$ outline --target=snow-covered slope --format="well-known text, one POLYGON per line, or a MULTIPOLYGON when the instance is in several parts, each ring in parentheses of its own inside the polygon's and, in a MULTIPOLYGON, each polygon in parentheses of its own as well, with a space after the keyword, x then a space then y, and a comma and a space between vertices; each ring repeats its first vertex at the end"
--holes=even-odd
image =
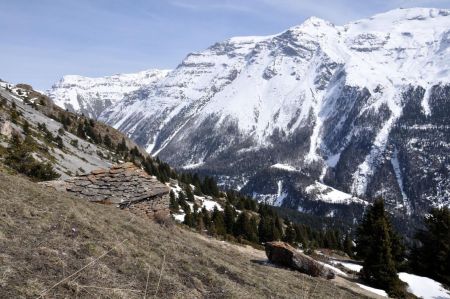
POLYGON ((429 278, 415 275, 403 272, 399 273, 399 279, 408 284, 408 291, 412 293, 416 296, 420 298, 427 299, 441 299, 450 298, 450 291, 445 289, 442 284, 429 278))
MULTIPOLYGON (((349 201, 356 196, 370 199, 382 195, 386 198, 388 207, 399 214, 422 214, 432 205, 448 205, 450 201, 448 172, 450 168, 450 125, 448 115, 450 108, 450 10, 415 8, 394 10, 342 26, 336 26, 324 20, 313 17, 301 24, 275 35, 260 37, 237 37, 216 44, 201 52, 189 54, 179 66, 165 77, 128 95, 101 115, 101 119, 126 133, 149 151, 174 165, 216 175, 222 183, 237 187, 250 194, 273 195, 277 204, 293 208, 306 208, 302 201, 311 199, 305 189, 316 181, 350 194, 349 201), (287 170, 272 165, 289 165, 291 169, 287 170)), ((327 198, 328 203, 339 199, 327 198)))
POLYGON ((75 75, 66 75, 60 81, 53 85, 51 89, 47 91, 47 95, 59 106, 68 109, 73 112, 83 113, 88 116, 95 119, 107 108, 116 103, 123 98, 125 94, 131 92, 165 77, 169 71, 153 69, 136 73, 128 74, 120 74, 111 76, 95 78, 86 77, 75 75))

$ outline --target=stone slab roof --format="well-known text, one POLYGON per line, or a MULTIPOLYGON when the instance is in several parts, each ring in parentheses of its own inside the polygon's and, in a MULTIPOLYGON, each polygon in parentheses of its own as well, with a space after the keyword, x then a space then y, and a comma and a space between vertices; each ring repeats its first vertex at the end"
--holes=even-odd
POLYGON ((76 177, 63 181, 56 181, 46 182, 45 185, 53 187, 59 190, 74 193, 81 197, 93 202, 98 202, 116 204, 123 206, 131 205, 132 204, 168 194, 170 190, 167 186, 161 183, 155 178, 149 175, 143 170, 130 163, 115 165, 108 169, 97 169, 88 174, 76 177))

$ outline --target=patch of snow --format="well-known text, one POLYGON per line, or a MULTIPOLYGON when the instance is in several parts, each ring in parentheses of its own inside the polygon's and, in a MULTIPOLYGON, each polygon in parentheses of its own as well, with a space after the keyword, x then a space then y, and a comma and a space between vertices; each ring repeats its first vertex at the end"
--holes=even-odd
POLYGON ((326 214, 325 217, 327 217, 331 218, 335 216, 336 210, 332 210, 326 214))
POLYGON ((399 279, 408 284, 408 291, 412 293, 416 296, 425 299, 450 299, 450 291, 445 289, 440 283, 432 279, 411 274, 403 272, 399 272, 399 279))
POLYGON ((344 262, 333 260, 330 262, 334 265, 336 265, 340 264, 344 267, 352 271, 359 272, 362 268, 363 267, 362 265, 346 262, 344 262))
POLYGON ((216 206, 219 211, 223 211, 223 208, 216 202, 212 200, 207 199, 203 199, 201 208, 205 207, 205 209, 209 211, 213 211, 216 206))
POLYGON ((194 169, 199 167, 203 165, 204 163, 203 161, 199 161, 201 162, 189 164, 182 166, 183 169, 194 169))
POLYGON ((306 193, 313 195, 316 200, 324 201, 325 202, 338 204, 339 203, 348 204, 353 203, 357 203, 365 205, 369 204, 365 201, 353 196, 350 194, 343 192, 331 187, 324 184, 316 181, 314 184, 310 185, 305 188, 306 193))
POLYGON ((340 158, 341 153, 340 152, 336 154, 331 156, 326 159, 326 164, 330 167, 335 167, 337 164, 340 158))
POLYGON ((406 194, 404 190, 403 179, 399 162, 398 157, 398 151, 396 147, 393 152, 393 157, 392 155, 391 161, 397 181, 399 187, 401 192, 403 201, 403 205, 406 210, 406 214, 411 215, 411 207, 406 194))
POLYGON ((183 213, 181 214, 173 214, 174 219, 179 222, 184 222, 185 216, 185 214, 183 213))
POLYGON ((388 297, 388 295, 384 290, 378 289, 371 287, 358 283, 357 284, 358 286, 364 289, 376 294, 380 296, 387 297, 388 297))
POLYGON ((281 206, 284 200, 287 196, 288 194, 285 192, 283 192, 283 183, 280 179, 277 183, 277 196, 275 200, 273 205, 276 206, 281 206))
POLYGON ((424 114, 428 116, 431 115, 431 110, 429 104, 429 99, 431 91, 431 87, 429 85, 428 88, 427 87, 421 103, 424 113, 424 114))
POLYGON ((179 193, 183 191, 181 187, 177 184, 173 184, 167 183, 166 184, 174 193, 176 198, 178 198, 179 194, 179 193))
POLYGON ((370 178, 373 174, 375 167, 379 161, 380 158, 386 148, 390 131, 401 113, 399 108, 400 94, 392 90, 393 95, 390 95, 388 91, 385 98, 389 99, 387 102, 392 113, 391 117, 386 121, 382 127, 377 133, 370 152, 365 158, 365 159, 358 167, 353 175, 352 192, 353 193, 363 197, 366 192, 367 187, 370 178))
POLYGON ((346 273, 339 269, 331 265, 318 261, 316 261, 325 267, 332 270, 336 274, 346 277, 349 276, 346 273))
POLYGON ((300 171, 298 170, 294 167, 290 165, 286 164, 279 163, 275 164, 269 167, 274 168, 284 170, 292 172, 296 172, 300 171))

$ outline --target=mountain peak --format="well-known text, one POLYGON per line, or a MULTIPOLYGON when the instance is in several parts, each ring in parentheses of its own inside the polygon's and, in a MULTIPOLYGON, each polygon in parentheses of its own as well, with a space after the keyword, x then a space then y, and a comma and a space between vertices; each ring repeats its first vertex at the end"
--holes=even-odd
POLYGON ((334 28, 336 26, 335 25, 328 21, 315 16, 310 16, 312 17, 307 18, 304 22, 298 25, 290 27, 289 29, 284 32, 303 32, 320 31, 330 27, 334 28))

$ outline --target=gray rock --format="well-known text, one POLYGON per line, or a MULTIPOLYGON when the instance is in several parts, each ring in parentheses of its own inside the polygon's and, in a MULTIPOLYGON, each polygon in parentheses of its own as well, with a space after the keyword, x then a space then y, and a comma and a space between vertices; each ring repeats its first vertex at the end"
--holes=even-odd
POLYGON ((335 277, 335 273, 330 269, 321 264, 312 258, 300 252, 296 251, 293 247, 286 243, 282 242, 267 242, 265 246, 266 255, 271 263, 291 268, 299 271, 306 274, 316 277, 322 277, 327 279, 331 279, 335 277))

